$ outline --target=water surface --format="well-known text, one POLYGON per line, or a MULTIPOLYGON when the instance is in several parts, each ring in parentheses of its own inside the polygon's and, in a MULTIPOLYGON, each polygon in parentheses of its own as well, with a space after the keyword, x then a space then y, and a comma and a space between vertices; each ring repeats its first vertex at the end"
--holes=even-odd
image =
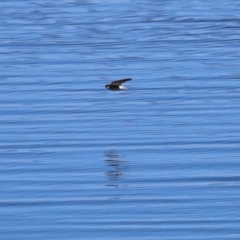
POLYGON ((227 1, 169 1, 94 1, 62 0, 57 3, 49 1, 15 1, 1 2, 0 31, 1 49, 0 62, 0 129, 1 189, 0 196, 1 222, 0 233, 2 239, 139 239, 193 240, 202 239, 232 240, 240 238, 239 184, 240 130, 240 85, 239 4, 237 0, 227 1), (125 83, 129 91, 109 92, 104 86, 111 81, 132 76, 132 81, 125 83))

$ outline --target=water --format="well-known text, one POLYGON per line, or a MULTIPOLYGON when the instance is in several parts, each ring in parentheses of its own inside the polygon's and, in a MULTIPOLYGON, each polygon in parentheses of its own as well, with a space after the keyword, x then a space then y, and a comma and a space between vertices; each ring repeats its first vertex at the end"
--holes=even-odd
POLYGON ((240 85, 239 81, 240 73, 239 16, 240 4, 236 1, 134 1, 92 1, 62 0, 55 3, 51 1, 15 1, 1 1, 0 31, 1 35, 0 76, 1 89, 0 100, 0 157, 1 161, 0 188, 0 229, 1 239, 142 239, 185 239, 208 239, 227 240, 240 238, 239 184, 240 132, 240 85), (129 90, 120 92, 109 92, 104 86, 111 81, 132 76, 132 81, 125 83, 129 90))

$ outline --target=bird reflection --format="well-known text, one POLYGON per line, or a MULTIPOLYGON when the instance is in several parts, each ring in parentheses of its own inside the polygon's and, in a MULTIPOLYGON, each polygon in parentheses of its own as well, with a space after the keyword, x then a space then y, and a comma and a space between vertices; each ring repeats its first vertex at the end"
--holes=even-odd
MULTIPOLYGON (((109 170, 105 173, 108 179, 111 180, 118 180, 122 179, 125 173, 126 169, 126 161, 122 160, 124 157, 121 155, 115 150, 111 149, 111 150, 105 152, 105 156, 106 158, 105 162, 106 164, 109 168, 109 170)), ((107 186, 113 186, 120 187, 120 185, 118 184, 112 184, 107 186)))

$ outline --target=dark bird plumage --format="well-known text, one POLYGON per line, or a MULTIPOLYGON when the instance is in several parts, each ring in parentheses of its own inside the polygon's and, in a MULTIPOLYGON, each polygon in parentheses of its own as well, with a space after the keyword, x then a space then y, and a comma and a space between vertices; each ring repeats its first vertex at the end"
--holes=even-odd
POLYGON ((125 90, 128 89, 121 85, 121 84, 127 81, 129 81, 133 79, 131 78, 127 78, 123 79, 114 81, 109 84, 108 83, 105 87, 110 90, 125 90))

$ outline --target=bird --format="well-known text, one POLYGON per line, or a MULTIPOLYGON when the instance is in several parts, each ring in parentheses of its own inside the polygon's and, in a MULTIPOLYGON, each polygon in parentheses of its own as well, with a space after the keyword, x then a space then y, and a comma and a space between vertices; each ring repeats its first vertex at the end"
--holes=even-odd
POLYGON ((133 79, 131 78, 127 78, 123 79, 114 81, 109 84, 105 85, 105 86, 107 89, 115 91, 120 90, 127 90, 127 88, 121 85, 123 83, 127 81, 129 81, 133 79))

